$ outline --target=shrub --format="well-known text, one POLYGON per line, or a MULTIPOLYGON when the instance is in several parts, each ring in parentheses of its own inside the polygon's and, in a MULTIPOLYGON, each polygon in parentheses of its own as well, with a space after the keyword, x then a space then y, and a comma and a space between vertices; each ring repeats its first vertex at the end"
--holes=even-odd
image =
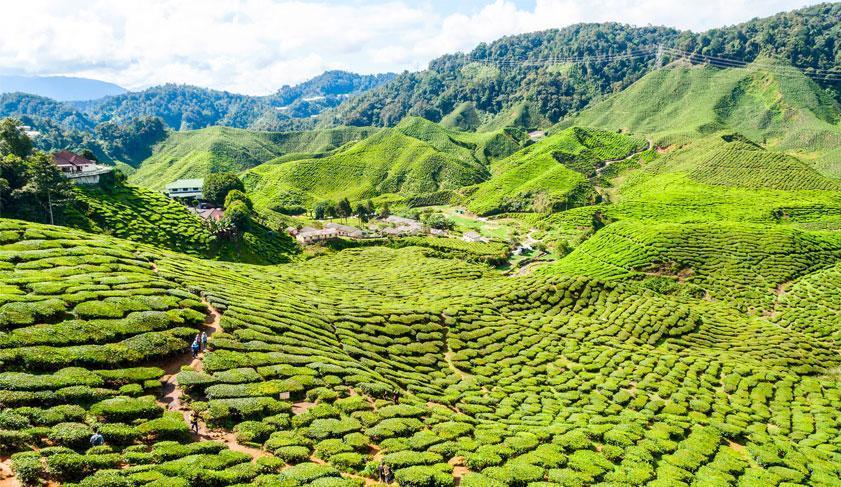
POLYGON ((401 451, 385 455, 381 460, 390 466, 394 469, 398 469, 418 465, 431 465, 442 461, 441 455, 430 452, 401 451))
POLYGON ((330 456, 328 460, 333 465, 342 471, 353 472, 357 472, 365 466, 365 456, 359 453, 353 452, 342 452, 330 456))
POLYGON ((60 423, 52 427, 49 434, 49 438, 53 443, 73 449, 78 450, 82 450, 87 449, 90 445, 90 439, 93 434, 92 428, 85 424, 68 422, 70 423, 60 423))
POLYGON ((17 479, 24 487, 37 486, 41 485, 41 478, 46 474, 45 469, 40 456, 37 452, 26 452, 13 455, 12 460, 12 468, 15 473, 17 479))
POLYGON ((93 405, 90 409, 90 413, 107 422, 128 422, 137 419, 147 419, 159 417, 163 411, 151 395, 138 398, 123 396, 117 397, 105 400, 93 405))
POLYGON ((482 470, 482 474, 488 477, 499 481, 511 486, 520 487, 524 487, 531 482, 542 480, 544 477, 544 470, 540 467, 523 463, 509 462, 503 466, 497 467, 490 467, 482 470))
POLYGON ((273 425, 261 422, 253 421, 246 421, 236 425, 233 430, 236 435, 238 441, 245 442, 263 443, 276 429, 273 425))
POLYGON ((145 422, 137 426, 137 430, 142 434, 148 436, 151 440, 156 441, 168 440, 182 442, 190 441, 190 430, 181 413, 174 411, 164 413, 162 417, 145 422))
POLYGON ((395 478, 400 486, 413 487, 453 487, 455 483, 452 475, 444 472, 433 466, 411 466, 411 467, 399 469, 395 471, 395 478))
POLYGON ((88 465, 85 456, 75 453, 58 453, 47 458, 47 467, 50 475, 60 480, 67 481, 77 481, 89 473, 88 465))
POLYGON ((113 445, 127 445, 132 443, 141 438, 144 435, 137 429, 128 425, 120 423, 112 423, 108 424, 102 424, 98 426, 98 430, 103 436, 106 442, 113 445))

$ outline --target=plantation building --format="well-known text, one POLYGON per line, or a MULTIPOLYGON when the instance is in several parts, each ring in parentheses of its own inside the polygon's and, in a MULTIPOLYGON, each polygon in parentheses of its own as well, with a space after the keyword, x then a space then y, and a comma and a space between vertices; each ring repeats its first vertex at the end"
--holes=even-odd
POLYGON ((66 150, 55 152, 52 156, 53 162, 65 177, 69 179, 76 184, 95 184, 99 183, 100 176, 112 171, 111 167, 100 165, 82 156, 66 150))
POLYGON ((182 199, 203 199, 203 179, 180 179, 166 185, 165 188, 164 193, 171 198, 182 199))

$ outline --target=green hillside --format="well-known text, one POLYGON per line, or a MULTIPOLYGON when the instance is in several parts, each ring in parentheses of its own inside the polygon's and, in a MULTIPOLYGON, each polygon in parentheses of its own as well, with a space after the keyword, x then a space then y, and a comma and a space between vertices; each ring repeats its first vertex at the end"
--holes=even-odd
POLYGON ((104 233, 158 247, 201 257, 257 263, 285 263, 296 250, 295 244, 288 235, 278 232, 274 232, 257 222, 253 222, 239 241, 230 241, 214 236, 202 220, 183 205, 157 192, 134 186, 119 184, 113 187, 81 187, 77 189, 78 199, 74 206, 67 209, 65 219, 67 225, 95 233, 104 233))
POLYGON ((491 165, 492 177, 476 187, 466 190, 470 210, 479 214, 525 211, 551 212, 589 203, 596 195, 588 179, 605 160, 621 159, 647 146, 644 139, 598 130, 573 127, 554 134, 491 165))
MULTIPOLYGON (((402 485, 509 485, 529 481, 584 485, 602 482, 680 484, 699 478, 762 485, 790 479, 804 484, 831 485, 841 476, 841 464, 835 457, 839 382, 822 371, 840 366, 837 336, 813 318, 840 306, 837 293, 820 293, 837 278, 832 267, 818 268, 807 261, 781 273, 784 262, 762 264, 762 273, 735 281, 734 289, 747 289, 759 278, 765 293, 742 295, 744 307, 764 307, 769 313, 753 315, 690 296, 644 290, 634 283, 610 282, 551 273, 510 279, 481 265, 424 256, 424 249, 353 249, 301 263, 269 267, 205 261, 112 238, 56 227, 2 220, 0 259, 4 268, 0 304, 0 389, 2 450, 27 486, 42 480, 83 485, 242 485, 356 486, 373 477, 380 458, 393 467, 402 485), (211 348, 193 361, 183 351, 208 315, 211 348), (185 419, 193 408, 201 412, 202 437, 190 434, 185 419), (90 448, 88 439, 94 427, 104 435, 107 446, 90 448), (785 294, 775 303, 772 287, 784 279, 785 294), (171 390, 187 392, 175 404, 171 390), (208 306, 222 314, 218 324, 208 306)), ((724 262, 780 241, 809 255, 811 245, 829 240, 789 232, 757 232, 771 239, 733 242, 725 235, 709 249, 725 244, 724 262)), ((701 264, 687 280, 727 294, 722 278, 741 274, 689 256, 689 265, 701 264)), ((832 254, 810 256, 811 262, 827 263, 832 254)), ((660 232, 641 230, 658 243, 660 232)), ((666 244, 664 257, 680 259, 666 244)))
MULTIPOLYGON (((539 120, 549 125, 579 111, 592 102, 626 88, 657 66, 657 46, 667 48, 665 61, 674 60, 667 49, 675 49, 695 55, 712 56, 750 62, 770 55, 807 70, 837 70, 839 55, 839 28, 837 20, 841 15, 841 3, 821 4, 702 32, 682 31, 667 27, 635 26, 618 23, 574 24, 563 28, 506 36, 489 43, 481 43, 469 52, 447 54, 431 61, 426 69, 418 72, 406 72, 377 88, 350 99, 324 117, 326 121, 337 124, 364 126, 394 126, 407 115, 419 115, 434 121, 445 120, 448 124, 469 102, 480 114, 499 115, 508 122, 525 123, 520 127, 535 127, 539 120)), ((841 102, 841 85, 833 75, 822 81, 821 88, 832 88, 836 100, 841 102)))
POLYGON ((211 127, 202 130, 170 133, 166 140, 156 146, 151 157, 142 162, 139 168, 130 178, 131 183, 154 189, 161 189, 169 182, 182 178, 201 178, 212 172, 239 172, 280 156, 292 154, 317 154, 329 151, 349 142, 361 139, 373 133, 377 129, 355 128, 343 128, 304 132, 259 132, 223 127, 211 127))
POLYGON ((408 118, 395 128, 384 129, 358 142, 350 144, 322 157, 306 158, 291 160, 280 158, 261 165, 247 172, 242 178, 256 206, 268 208, 293 204, 311 206, 318 200, 348 198, 352 200, 366 199, 386 194, 398 194, 403 197, 453 190, 485 180, 488 176, 488 164, 494 159, 506 156, 520 147, 525 137, 521 131, 511 130, 478 134, 454 131, 420 118, 408 118))
POLYGON ((838 149, 841 138, 841 105, 804 75, 781 64, 779 68, 769 68, 766 63, 756 67, 723 69, 707 66, 683 66, 679 64, 651 72, 627 89, 596 104, 560 125, 580 125, 651 134, 659 146, 680 143, 721 130, 734 130, 771 149, 794 152, 825 175, 836 178, 841 177, 838 149))
POLYGON ((789 223, 813 227, 838 228, 841 223, 841 195, 838 183, 824 176, 794 157, 765 150, 735 133, 720 133, 695 141, 659 157, 656 161, 624 177, 618 189, 615 204, 607 208, 609 214, 618 218, 636 218, 678 222, 698 222, 724 220, 737 222, 746 221, 773 223, 789 223))

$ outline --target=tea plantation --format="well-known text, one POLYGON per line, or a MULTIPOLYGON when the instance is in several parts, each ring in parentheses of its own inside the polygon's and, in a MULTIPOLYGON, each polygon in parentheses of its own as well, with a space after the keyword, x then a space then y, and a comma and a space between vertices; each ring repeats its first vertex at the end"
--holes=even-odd
MULTIPOLYGON (((198 259, 110 237, 16 221, 2 220, 0 333, 0 442, 21 484, 36 485, 42 480, 81 485, 360 485, 373 482, 379 462, 390 465, 400 486, 482 485, 688 485, 696 481, 709 485, 836 485, 841 477, 839 433, 841 386, 832 371, 838 367, 838 239, 794 229, 759 231, 721 253, 722 242, 709 243, 726 262, 738 261, 727 252, 778 245, 791 261, 759 260, 754 274, 738 269, 703 264, 659 243, 693 227, 652 229, 649 246, 662 248, 661 254, 613 262, 594 254, 604 267, 634 272, 660 259, 698 267, 680 286, 702 286, 714 299, 697 298, 692 292, 667 292, 612 272, 591 272, 603 278, 582 277, 550 268, 530 276, 509 278, 484 265, 439 258, 427 247, 350 249, 292 265, 263 267, 198 259), (181 411, 167 411, 161 382, 181 360, 211 306, 221 314, 221 331, 211 335, 209 352, 176 375, 184 405, 197 411, 212 432, 232 431, 215 442, 191 434, 181 411), (91 448, 88 439, 95 429, 105 436, 105 445, 91 448), (753 314, 729 305, 732 299, 764 310, 753 314)), ((592 244, 608 235, 630 232, 629 225, 614 224, 596 233, 592 244)))

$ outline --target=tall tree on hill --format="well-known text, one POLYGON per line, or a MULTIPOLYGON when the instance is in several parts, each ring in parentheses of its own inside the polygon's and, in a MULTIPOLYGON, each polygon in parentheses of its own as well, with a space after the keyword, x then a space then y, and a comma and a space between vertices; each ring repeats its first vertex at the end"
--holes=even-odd
POLYGON ((233 190, 245 191, 244 184, 235 173, 212 173, 205 178, 202 191, 204 199, 218 205, 223 205, 229 192, 233 190))
POLYGON ((22 158, 26 158, 31 154, 33 147, 32 140, 21 130, 20 123, 16 120, 7 118, 0 121, 0 156, 13 155, 22 158))
POLYGON ((359 202, 356 209, 356 215, 362 223, 367 223, 369 219, 369 214, 366 206, 359 202))
POLYGON ((354 213, 353 212, 350 202, 347 198, 343 198, 343 199, 339 201, 337 208, 337 215, 342 218, 346 220, 350 216, 354 213))
POLYGON ((48 216, 50 225, 55 223, 54 212, 55 207, 64 207, 74 196, 71 183, 64 177, 48 155, 39 152, 27 159, 28 182, 17 192, 21 195, 28 196, 40 205, 48 216))

